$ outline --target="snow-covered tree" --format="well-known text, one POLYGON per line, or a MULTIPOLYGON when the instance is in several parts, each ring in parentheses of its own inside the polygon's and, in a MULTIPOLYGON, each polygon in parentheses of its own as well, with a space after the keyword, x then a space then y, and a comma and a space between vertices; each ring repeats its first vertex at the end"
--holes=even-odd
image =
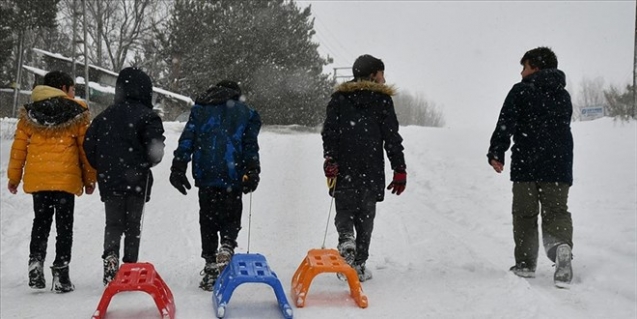
POLYGON ((315 125, 321 122, 331 87, 328 76, 322 73, 322 67, 329 62, 318 54, 318 43, 311 42, 314 33, 310 7, 301 10, 294 1, 279 0, 263 1, 218 0, 214 1, 176 0, 167 29, 163 34, 161 53, 169 67, 169 78, 170 88, 192 97, 223 79, 238 81, 248 102, 260 112, 264 123, 271 124, 290 124, 315 125))
POLYGON ((607 102, 607 116, 613 117, 620 120, 624 121, 628 121, 635 116, 633 106, 633 89, 631 85, 626 85, 625 89, 626 90, 622 91, 614 86, 612 86, 607 90, 603 91, 607 102))
MULTIPOLYGON (((31 47, 57 36, 55 29, 57 25, 56 21, 57 7, 60 0, 1 0, 0 5, 0 82, 3 85, 9 85, 17 80, 18 63, 22 54, 22 64, 31 61, 31 47)), ((28 82, 24 76, 20 87, 28 86, 28 82)))

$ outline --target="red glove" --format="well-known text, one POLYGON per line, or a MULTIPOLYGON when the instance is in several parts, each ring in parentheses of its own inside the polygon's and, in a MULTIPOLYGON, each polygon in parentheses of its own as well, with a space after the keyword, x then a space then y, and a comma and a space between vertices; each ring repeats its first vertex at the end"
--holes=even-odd
POLYGON ((326 157, 324 163, 324 167, 323 165, 325 176, 328 178, 336 178, 338 173, 338 164, 330 157, 326 157))
POLYGON ((405 189, 406 187, 406 181, 407 175, 405 170, 403 169, 396 169, 394 172, 393 180, 389 185, 387 188, 388 190, 392 190, 392 194, 400 195, 405 189))
POLYGON ((8 190, 9 190, 11 194, 15 194, 17 193, 18 185, 14 184, 10 181, 8 183, 8 190))

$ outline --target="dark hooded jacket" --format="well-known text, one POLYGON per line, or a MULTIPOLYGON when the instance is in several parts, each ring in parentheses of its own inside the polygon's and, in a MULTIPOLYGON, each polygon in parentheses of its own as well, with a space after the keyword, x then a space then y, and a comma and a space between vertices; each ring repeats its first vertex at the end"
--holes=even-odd
POLYGON ((491 138, 490 146, 487 156, 489 161, 493 159, 505 164, 505 152, 509 149, 511 137, 513 137, 511 172, 511 180, 515 182, 560 182, 572 185, 573 179, 572 173, 573 157, 573 140, 570 127, 572 112, 571 98, 565 87, 565 76, 563 72, 557 69, 542 69, 524 78, 521 82, 514 85, 505 100, 495 129, 491 138))
POLYGON ((324 156, 333 158, 339 168, 336 185, 336 192, 349 190, 368 190, 376 193, 377 201, 382 201, 384 197, 385 180, 384 159, 383 148, 386 153, 393 170, 406 168, 403 151, 402 138, 399 133, 399 125, 391 96, 394 95, 394 89, 389 86, 369 81, 349 81, 338 86, 327 107, 327 113, 322 132, 324 156))
POLYGON ((258 136, 261 125, 259 113, 239 100, 240 92, 226 87, 214 86, 196 99, 195 104, 192 108, 189 118, 179 139, 178 146, 174 153, 173 166, 180 166, 184 167, 192 160, 192 172, 196 187, 214 187, 228 189, 241 189, 242 177, 249 170, 260 171, 258 136))
POLYGON ((150 78, 141 70, 134 68, 126 68, 121 71, 117 79, 114 103, 101 113, 95 117, 87 132, 84 147, 89 162, 97 171, 100 194, 103 202, 112 197, 130 195, 145 196, 149 201, 153 180, 150 168, 158 164, 162 159, 164 151, 164 131, 161 119, 152 109, 152 84, 150 78))

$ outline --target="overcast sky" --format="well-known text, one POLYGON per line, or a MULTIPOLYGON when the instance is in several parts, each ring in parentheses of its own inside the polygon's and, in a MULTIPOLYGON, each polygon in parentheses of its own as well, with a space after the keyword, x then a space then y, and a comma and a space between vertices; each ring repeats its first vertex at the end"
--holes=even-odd
MULTIPOLYGON (((591 79, 601 76, 607 85, 623 86, 632 82, 635 20, 635 1, 296 1, 301 8, 311 4, 315 20, 316 39, 320 44, 320 53, 333 57, 334 63, 326 67, 325 72, 333 73, 333 67, 350 67, 357 56, 368 53, 382 59, 386 66, 385 74, 388 82, 414 94, 419 94, 434 102, 443 110, 448 127, 484 125, 494 126, 505 96, 513 84, 520 81, 520 59, 527 50, 540 46, 549 46, 557 53, 560 67, 567 75, 567 87, 576 101, 580 83, 584 77, 591 79)), ((352 75, 350 70, 339 70, 338 75, 352 75)))

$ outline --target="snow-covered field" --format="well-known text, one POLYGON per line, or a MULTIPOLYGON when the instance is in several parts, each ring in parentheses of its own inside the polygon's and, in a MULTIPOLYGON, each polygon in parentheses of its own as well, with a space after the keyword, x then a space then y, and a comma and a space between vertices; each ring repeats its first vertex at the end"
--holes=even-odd
MULTIPOLYGON (((485 158, 492 126, 477 129, 402 127, 401 132, 405 140, 408 180, 407 191, 399 197, 390 194, 379 204, 368 265, 374 274, 374 279, 362 284, 370 302, 367 309, 358 308, 349 296, 348 285, 330 274, 319 275, 313 282, 304 308, 294 308, 294 318, 630 318, 637 318, 637 223, 636 122, 621 124, 605 118, 593 121, 572 123, 575 145, 574 185, 571 189, 569 206, 574 222, 574 282, 570 290, 557 289, 552 284, 553 264, 542 256, 535 279, 521 279, 507 271, 514 261, 510 210, 512 190, 507 171, 499 176, 488 166, 485 158)), ((252 197, 250 253, 262 253, 279 277, 289 297, 291 277, 309 250, 321 246, 331 205, 322 171, 321 139, 318 133, 265 127, 260 136, 262 167, 261 185, 252 197)), ((57 295, 49 290, 31 290, 27 284, 28 245, 33 214, 31 197, 21 192, 12 196, 7 190, 6 168, 15 121, 1 121, 1 211, 0 318, 90 318, 103 293, 101 257, 104 221, 104 210, 97 194, 77 198, 71 276, 77 291, 57 295)), ((184 197, 168 183, 170 163, 183 123, 165 123, 167 144, 165 160, 155 169, 156 183, 144 217, 140 261, 152 262, 174 293, 177 319, 214 318, 211 294, 198 288, 203 261, 200 257, 197 193, 193 190, 184 197)), ((238 287, 229 303, 225 318, 281 318, 273 292, 266 284, 246 284, 238 287)), ((117 293, 108 310, 108 319, 160 318, 151 296, 141 292, 117 293)), ((246 252, 248 244, 249 197, 246 196, 238 252, 246 252)), ((327 236, 327 247, 335 247, 336 242, 332 209, 327 236)), ((47 266, 53 261, 55 230, 50 235, 47 266)), ((49 287, 51 278, 47 268, 46 276, 49 287)))

